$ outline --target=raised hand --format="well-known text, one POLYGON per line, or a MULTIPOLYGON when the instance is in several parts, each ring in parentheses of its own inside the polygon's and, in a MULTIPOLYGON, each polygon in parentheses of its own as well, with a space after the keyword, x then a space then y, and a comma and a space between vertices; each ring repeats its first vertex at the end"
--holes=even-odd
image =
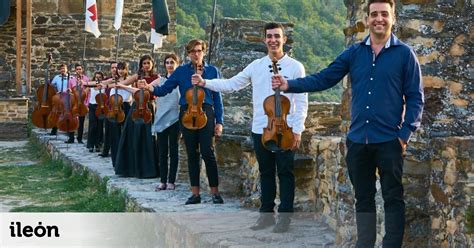
POLYGON ((193 85, 201 86, 204 87, 205 85, 205 81, 200 74, 195 74, 193 75, 191 80, 193 85))
POLYGON ((147 87, 146 80, 140 79, 142 80, 138 80, 137 83, 137 88, 142 89, 147 89, 147 87))
POLYGON ((285 91, 288 89, 288 82, 283 76, 279 74, 276 74, 272 76, 272 89, 275 89, 280 88, 280 90, 285 91))

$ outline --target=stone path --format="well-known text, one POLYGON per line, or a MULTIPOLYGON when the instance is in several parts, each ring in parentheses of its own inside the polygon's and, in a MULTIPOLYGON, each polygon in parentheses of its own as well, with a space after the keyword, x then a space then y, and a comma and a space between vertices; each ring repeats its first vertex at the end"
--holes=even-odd
POLYGON ((239 199, 224 196, 225 204, 219 205, 211 204, 209 193, 202 193, 203 204, 193 205, 183 205, 189 195, 189 184, 177 182, 176 190, 172 191, 167 190, 159 192, 153 191, 159 179, 142 179, 117 177, 114 173, 110 158, 97 157, 97 153, 90 153, 83 144, 65 144, 66 135, 50 136, 44 131, 34 129, 33 134, 42 143, 47 146, 49 151, 55 158, 59 158, 75 167, 85 168, 100 178, 109 178, 108 189, 120 189, 126 191, 127 207, 130 211, 153 212, 160 213, 162 226, 156 235, 163 237, 163 246, 170 247, 317 247, 335 247, 335 232, 327 225, 310 213, 299 213, 295 215, 289 233, 277 234, 272 233, 270 228, 259 231, 253 231, 248 228, 254 223, 258 215, 256 210, 242 208, 239 199))

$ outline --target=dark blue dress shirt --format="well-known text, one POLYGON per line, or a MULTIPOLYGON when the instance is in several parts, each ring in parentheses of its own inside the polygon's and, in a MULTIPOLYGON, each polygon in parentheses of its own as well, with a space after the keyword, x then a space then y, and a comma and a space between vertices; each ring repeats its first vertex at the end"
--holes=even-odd
MULTIPOLYGON (((187 63, 178 67, 162 86, 155 86, 153 94, 156 96, 163 96, 170 93, 179 85, 180 96, 181 95, 179 102, 181 106, 187 105, 185 97, 187 90, 193 87, 191 80, 192 75, 196 73, 191 63, 187 63)), ((205 96, 204 103, 213 106, 214 108, 216 123, 223 124, 223 105, 222 100, 221 93, 212 91, 208 89, 204 88, 205 96)), ((205 64, 203 73, 202 78, 206 79, 210 79, 221 78, 219 70, 215 67, 210 65, 205 64)))
POLYGON ((351 123, 348 138, 355 143, 368 144, 384 142, 399 138, 407 142, 412 134, 420 125, 424 101, 421 71, 416 56, 411 48, 392 34, 390 40, 376 57, 371 48, 368 35, 361 43, 352 45, 339 55, 329 66, 318 73, 302 78, 288 80, 289 86, 288 92, 298 93, 302 92, 321 91, 336 85, 348 72, 352 88, 351 123))

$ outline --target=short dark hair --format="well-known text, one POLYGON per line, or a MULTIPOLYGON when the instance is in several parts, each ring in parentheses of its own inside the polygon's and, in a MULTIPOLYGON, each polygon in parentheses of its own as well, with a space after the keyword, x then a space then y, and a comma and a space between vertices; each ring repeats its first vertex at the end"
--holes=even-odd
POLYGON ((178 66, 180 62, 178 55, 177 57, 177 55, 173 53, 170 53, 166 55, 163 60, 163 64, 166 68, 166 60, 170 58, 174 60, 178 66))
POLYGON ((74 67, 75 68, 79 67, 83 68, 83 66, 81 64, 77 63, 76 63, 74 67))
POLYGON ((280 28, 283 31, 283 35, 285 35, 285 30, 283 25, 279 23, 273 22, 269 22, 271 23, 266 23, 264 27, 263 33, 265 38, 266 35, 266 31, 272 29, 280 28))
POLYGON ((373 3, 388 3, 391 7, 394 12, 395 5, 395 1, 393 0, 369 0, 367 4, 367 15, 370 15, 370 5, 373 3))

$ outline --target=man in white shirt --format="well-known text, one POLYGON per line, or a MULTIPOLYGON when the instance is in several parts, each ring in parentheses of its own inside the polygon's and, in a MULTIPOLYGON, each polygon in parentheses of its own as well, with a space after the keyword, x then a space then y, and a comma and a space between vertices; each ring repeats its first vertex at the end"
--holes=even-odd
POLYGON ((54 77, 51 83, 56 89, 56 90, 58 93, 67 92, 68 88, 68 82, 69 78, 68 69, 66 64, 61 64, 59 67, 60 73, 54 77))
POLYGON ((260 216, 255 224, 250 229, 259 230, 275 224, 275 220, 273 216, 276 194, 276 182, 275 175, 278 171, 280 186, 280 199, 281 203, 278 208, 279 216, 273 231, 278 233, 287 231, 291 221, 290 217, 293 210, 293 206, 295 190, 295 179, 293 171, 294 165, 294 151, 299 147, 301 140, 301 134, 304 130, 304 123, 307 115, 308 101, 306 93, 294 94, 282 94, 289 98, 291 104, 290 111, 287 117, 288 126, 292 128, 293 134, 293 140, 292 150, 273 152, 263 146, 261 140, 263 129, 267 127, 268 119, 265 114, 263 106, 265 98, 275 93, 272 89, 271 78, 273 73, 271 67, 273 58, 278 60, 279 73, 290 79, 298 78, 306 75, 302 64, 284 53, 283 46, 287 40, 282 24, 269 23, 264 26, 265 41, 268 51, 268 55, 252 62, 242 71, 230 79, 204 79, 198 74, 193 75, 192 83, 219 92, 230 92, 242 89, 252 83, 253 116, 252 129, 252 136, 260 173, 261 193, 261 199, 260 216))
MULTIPOLYGON (((66 64, 60 64, 59 67, 60 74, 57 75, 52 79, 51 84, 55 88, 57 93, 59 94, 65 92, 67 92, 68 88, 68 84, 69 78, 68 68, 66 64)), ((51 132, 50 135, 57 135, 57 127, 53 127, 51 132)))

